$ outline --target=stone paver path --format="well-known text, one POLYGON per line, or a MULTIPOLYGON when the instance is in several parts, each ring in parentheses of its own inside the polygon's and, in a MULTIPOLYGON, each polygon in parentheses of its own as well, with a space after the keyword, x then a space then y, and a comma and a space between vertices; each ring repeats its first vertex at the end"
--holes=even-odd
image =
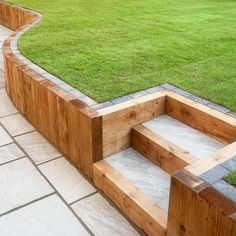
MULTIPOLYGON (((43 137, 34 128, 17 110, 11 102, 5 90, 4 71, 3 61, 1 52, 0 57, 0 235, 3 236, 71 236, 94 235, 108 236, 113 235, 131 236, 140 234, 135 227, 131 225, 123 215, 97 190, 95 186, 86 179, 62 154, 43 137)), ((0 26, 0 47, 11 31, 4 27, 0 26)))

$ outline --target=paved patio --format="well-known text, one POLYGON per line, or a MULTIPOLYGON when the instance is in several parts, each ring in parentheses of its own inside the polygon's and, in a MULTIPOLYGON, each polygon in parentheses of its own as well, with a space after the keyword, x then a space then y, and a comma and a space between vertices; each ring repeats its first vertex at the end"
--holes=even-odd
MULTIPOLYGON (((0 236, 35 236, 60 235, 64 236, 85 235, 120 235, 125 236, 140 235, 136 228, 115 208, 113 204, 100 193, 93 184, 88 181, 62 154, 36 131, 27 120, 24 119, 11 102, 6 92, 5 87, 3 61, 1 51, 0 58, 0 236)), ((9 29, 0 26, 0 48, 4 40, 11 32, 9 29)))

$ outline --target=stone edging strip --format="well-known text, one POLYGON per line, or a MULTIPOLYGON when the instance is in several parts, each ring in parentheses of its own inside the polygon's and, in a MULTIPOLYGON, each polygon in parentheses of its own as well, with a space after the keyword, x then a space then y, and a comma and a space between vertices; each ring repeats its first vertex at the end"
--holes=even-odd
POLYGON ((17 40, 28 28, 37 23, 41 18, 41 16, 30 11, 4 2, 0 2, 0 23, 14 30, 15 30, 5 41, 3 45, 3 52, 6 83, 6 90, 13 103, 17 108, 30 122, 35 128, 56 146, 75 163, 75 165, 79 168, 90 178, 92 178, 92 163, 96 160, 102 159, 102 145, 99 143, 102 142, 102 122, 100 114, 80 100, 76 98, 51 81, 47 79, 36 71, 28 66, 25 62, 17 48, 17 40))
MULTIPOLYGON (((80 101, 94 109, 97 110, 130 100, 153 93, 163 90, 168 90, 173 91, 181 95, 191 99, 199 103, 206 105, 211 108, 223 113, 227 113, 234 116, 236 115, 228 109, 219 105, 218 105, 200 97, 194 95, 170 84, 162 84, 164 85, 154 87, 127 95, 113 99, 107 101, 102 103, 97 103, 97 102, 80 91, 74 88, 62 80, 48 72, 32 62, 20 53, 17 46, 17 43, 19 39, 24 33, 37 24, 42 20, 42 15, 33 11, 19 7, 13 7, 17 8, 19 11, 23 11, 27 12, 33 16, 32 20, 28 24, 24 25, 21 29, 17 30, 15 35, 11 38, 10 47, 11 50, 14 55, 29 68, 33 70, 41 76, 53 83, 65 91, 76 99, 80 100, 80 101)), ((17 26, 5 25, 10 28, 17 29, 17 26)), ((14 6, 9 4, 3 3, 12 6, 14 6)))
POLYGON ((102 141, 102 119, 100 114, 95 110, 97 110, 150 94, 163 90, 169 90, 224 113, 231 114, 227 108, 219 106, 169 84, 165 84, 142 91, 118 98, 99 104, 89 98, 54 76, 34 64, 25 57, 21 55, 17 47, 17 42, 20 36, 30 28, 36 24, 42 19, 41 15, 32 11, 2 2, 0 2, 0 23, 13 29, 16 30, 4 43, 3 48, 4 60, 8 94, 16 106, 37 129, 76 163, 88 176, 92 177, 91 163, 102 158, 102 145, 93 145, 102 141), (84 149, 79 147, 89 144, 92 150, 84 149), (82 155, 86 155, 88 159, 86 162, 81 160, 82 155), (88 127, 86 132, 80 127, 88 127))

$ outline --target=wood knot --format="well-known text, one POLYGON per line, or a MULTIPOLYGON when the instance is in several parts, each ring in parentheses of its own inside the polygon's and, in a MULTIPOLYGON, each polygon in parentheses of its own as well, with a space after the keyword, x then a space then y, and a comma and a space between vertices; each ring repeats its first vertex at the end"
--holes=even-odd
POLYGON ((180 225, 180 230, 185 233, 186 231, 186 229, 184 225, 180 225))
POLYGON ((129 118, 131 119, 135 119, 136 117, 136 113, 137 112, 133 111, 129 113, 129 118))

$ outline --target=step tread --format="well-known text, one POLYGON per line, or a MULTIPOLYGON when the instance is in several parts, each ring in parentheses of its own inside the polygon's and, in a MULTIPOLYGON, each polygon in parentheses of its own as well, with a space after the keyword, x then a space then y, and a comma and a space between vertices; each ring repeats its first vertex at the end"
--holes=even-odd
POLYGON ((139 153, 132 148, 128 148, 128 149, 113 155, 104 160, 123 176, 127 179, 136 187, 153 201, 162 209, 166 212, 168 211, 169 194, 170 184, 170 175, 159 167, 155 165, 144 157, 139 153))
POLYGON ((187 151, 196 157, 200 159, 207 157, 216 151, 224 147, 225 145, 217 140, 179 121, 167 115, 163 115, 159 117, 144 123, 143 125, 174 144, 187 151))

